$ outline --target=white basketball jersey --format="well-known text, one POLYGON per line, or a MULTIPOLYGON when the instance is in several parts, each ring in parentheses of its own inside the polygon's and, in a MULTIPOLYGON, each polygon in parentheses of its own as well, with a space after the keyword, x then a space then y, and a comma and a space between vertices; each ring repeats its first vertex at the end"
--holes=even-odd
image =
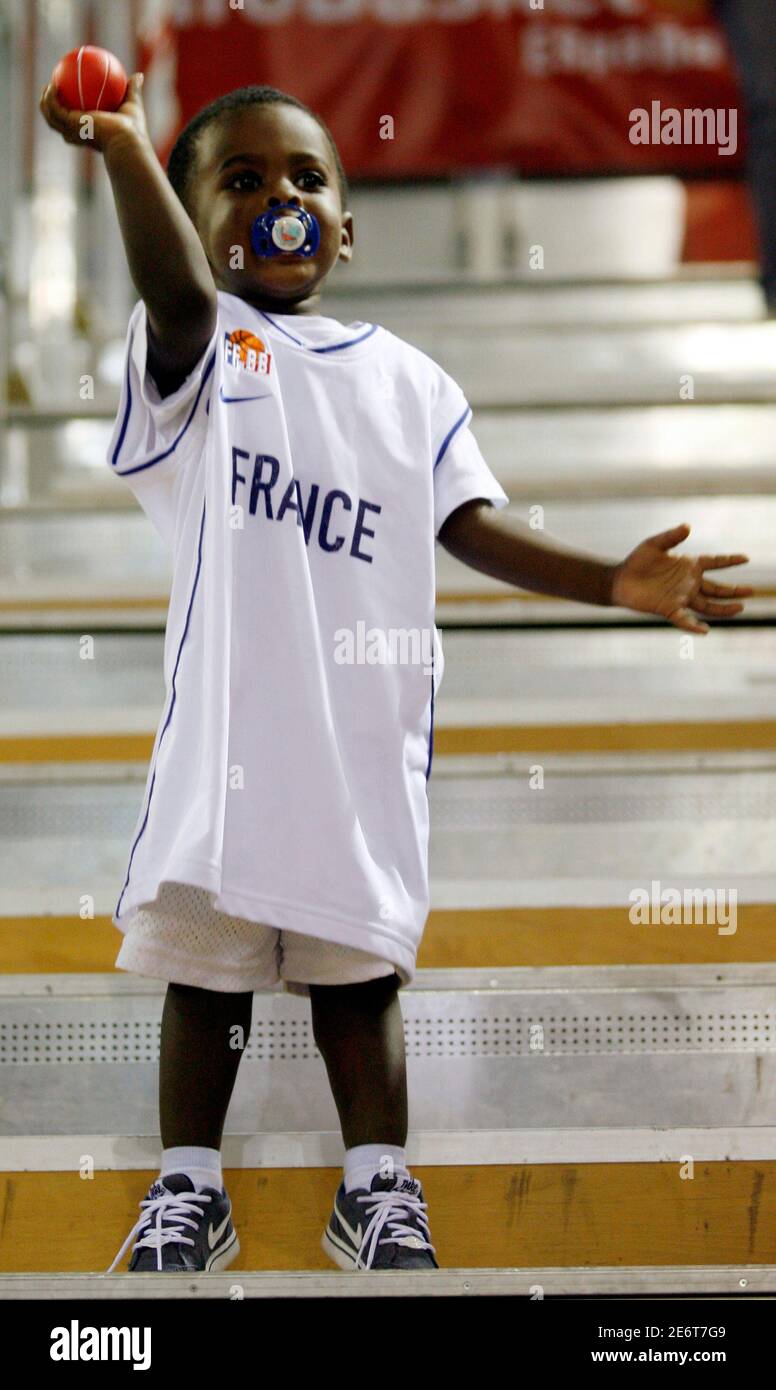
POLYGON ((444 667, 435 624, 435 537, 447 516, 468 499, 483 497, 502 508, 508 501, 467 427, 472 412, 459 386, 429 357, 378 325, 302 315, 265 314, 229 293, 218 292, 218 325, 203 357, 182 386, 163 401, 146 370, 146 311, 139 300, 130 319, 122 394, 108 457, 172 550, 174 565, 164 653, 166 696, 123 886, 112 921, 123 930, 136 907, 155 900, 161 881, 183 882, 207 889, 221 912, 355 947, 392 961, 411 977, 429 905, 427 781, 432 761, 434 701, 444 667))

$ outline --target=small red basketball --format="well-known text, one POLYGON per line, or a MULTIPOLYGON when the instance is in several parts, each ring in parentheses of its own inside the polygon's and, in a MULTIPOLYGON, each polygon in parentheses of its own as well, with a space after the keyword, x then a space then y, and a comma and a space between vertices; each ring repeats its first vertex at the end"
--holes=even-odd
POLYGON ((116 56, 104 49, 87 45, 71 51, 58 62, 52 74, 52 81, 61 104, 69 109, 87 111, 117 111, 124 101, 127 87, 127 75, 121 63, 116 56))

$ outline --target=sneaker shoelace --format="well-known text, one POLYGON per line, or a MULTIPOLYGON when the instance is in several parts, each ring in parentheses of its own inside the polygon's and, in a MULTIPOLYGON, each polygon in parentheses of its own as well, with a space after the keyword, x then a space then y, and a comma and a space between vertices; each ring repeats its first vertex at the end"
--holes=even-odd
POLYGON ((107 1272, 111 1273, 120 1261, 134 1237, 147 1226, 145 1233, 137 1242, 137 1248, 148 1248, 157 1250, 157 1270, 162 1270, 162 1249, 169 1244, 195 1244, 194 1240, 184 1233, 183 1227, 188 1226, 196 1229, 198 1222, 191 1219, 193 1211, 203 1216, 201 1203, 213 1201, 212 1196, 201 1193, 166 1193, 160 1196, 143 1200, 139 1206, 146 1209, 130 1232, 107 1272))
POLYGON ((429 1250, 435 1255, 435 1247, 425 1237, 431 1236, 427 1218, 423 1214, 427 1209, 427 1204, 408 1192, 380 1191, 357 1197, 360 1203, 370 1203, 364 1214, 372 1218, 367 1225, 356 1260, 356 1268, 371 1268, 377 1245, 391 1243, 406 1244, 406 1237, 413 1237, 412 1248, 429 1250), (367 1259, 362 1261, 362 1256, 367 1245, 371 1241, 367 1259), (381 1232, 387 1227, 392 1234, 381 1237, 381 1232), (418 1226, 422 1229, 423 1235, 418 1235, 418 1226))

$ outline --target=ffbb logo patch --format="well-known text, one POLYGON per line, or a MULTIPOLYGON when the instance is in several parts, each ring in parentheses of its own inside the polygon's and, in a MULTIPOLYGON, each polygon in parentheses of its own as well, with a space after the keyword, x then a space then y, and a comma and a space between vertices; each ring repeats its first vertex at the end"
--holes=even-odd
POLYGON ((233 367, 258 374, 268 375, 270 371, 271 355, 266 345, 250 330, 237 329, 225 335, 224 347, 226 364, 233 367))

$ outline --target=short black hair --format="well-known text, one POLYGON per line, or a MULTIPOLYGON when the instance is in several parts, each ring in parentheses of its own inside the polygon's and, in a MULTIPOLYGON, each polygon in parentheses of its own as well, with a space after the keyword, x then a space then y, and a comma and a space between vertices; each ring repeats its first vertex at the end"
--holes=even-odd
POLYGON ((187 211, 191 211, 190 197, 192 184, 196 169, 198 142, 201 132, 226 114, 252 106, 287 104, 303 111, 315 120, 326 137, 334 160, 343 211, 347 209, 350 196, 348 183, 335 141, 329 129, 321 117, 302 102, 290 94, 270 86, 247 86, 224 94, 199 111, 188 123, 178 137, 169 155, 167 166, 167 176, 175 192, 187 211))

